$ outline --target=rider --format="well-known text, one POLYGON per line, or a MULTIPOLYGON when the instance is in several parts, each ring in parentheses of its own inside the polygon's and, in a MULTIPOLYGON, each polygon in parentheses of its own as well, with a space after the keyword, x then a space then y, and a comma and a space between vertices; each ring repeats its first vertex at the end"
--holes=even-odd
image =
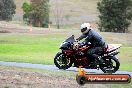
POLYGON ((101 36, 101 35, 97 33, 93 28, 92 30, 90 23, 83 23, 81 26, 81 30, 82 34, 78 39, 77 37, 76 41, 79 41, 85 38, 85 41, 83 43, 84 45, 90 42, 92 46, 92 48, 87 51, 88 58, 89 57, 93 59, 95 59, 101 63, 103 63, 103 61, 100 57, 99 59, 99 55, 95 54, 101 51, 106 47, 106 43, 105 42, 101 36))

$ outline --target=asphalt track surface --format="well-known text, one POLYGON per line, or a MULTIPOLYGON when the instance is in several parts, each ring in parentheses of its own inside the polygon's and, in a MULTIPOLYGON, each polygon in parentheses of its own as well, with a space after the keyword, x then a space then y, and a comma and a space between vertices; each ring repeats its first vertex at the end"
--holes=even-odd
MULTIPOLYGON (((18 67, 31 68, 43 69, 47 70, 56 71, 61 70, 59 69, 54 65, 47 65, 39 64, 25 63, 11 62, 6 62, 0 61, 0 65, 3 66, 13 66, 18 67)), ((94 69, 84 69, 86 72, 91 73, 104 73, 100 70, 94 69)), ((132 78, 132 72, 126 71, 118 71, 115 73, 113 74, 127 74, 131 75, 132 78)), ((71 67, 65 71, 70 71, 77 72, 77 68, 75 67, 71 67)))

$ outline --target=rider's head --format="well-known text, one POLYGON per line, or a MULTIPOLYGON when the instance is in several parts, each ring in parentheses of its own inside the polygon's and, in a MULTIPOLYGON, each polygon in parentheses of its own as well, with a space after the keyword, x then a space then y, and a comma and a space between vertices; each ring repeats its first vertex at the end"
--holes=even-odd
POLYGON ((82 33, 85 34, 89 32, 87 31, 89 31, 91 27, 90 23, 83 23, 80 28, 82 33))

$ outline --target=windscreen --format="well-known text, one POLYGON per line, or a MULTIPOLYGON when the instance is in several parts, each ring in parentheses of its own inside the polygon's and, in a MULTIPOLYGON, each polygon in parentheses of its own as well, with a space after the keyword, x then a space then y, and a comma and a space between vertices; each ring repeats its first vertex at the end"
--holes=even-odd
POLYGON ((65 40, 64 42, 68 42, 71 43, 75 42, 74 35, 72 35, 72 36, 65 40))

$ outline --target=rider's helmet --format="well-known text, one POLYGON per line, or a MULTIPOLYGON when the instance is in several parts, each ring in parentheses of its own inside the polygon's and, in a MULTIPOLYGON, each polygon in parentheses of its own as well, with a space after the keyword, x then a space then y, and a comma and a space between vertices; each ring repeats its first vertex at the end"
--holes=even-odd
POLYGON ((89 31, 91 27, 90 23, 85 23, 81 24, 81 28, 80 26, 81 32, 84 34, 89 32, 87 31, 89 31))

